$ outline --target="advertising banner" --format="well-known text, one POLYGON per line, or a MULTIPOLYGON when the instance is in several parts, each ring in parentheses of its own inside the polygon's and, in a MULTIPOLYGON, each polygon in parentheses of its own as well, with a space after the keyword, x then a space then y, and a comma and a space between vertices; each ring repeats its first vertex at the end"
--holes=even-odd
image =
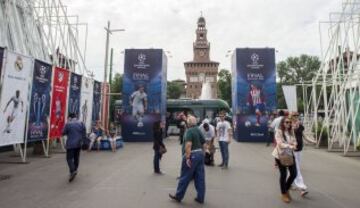
POLYGON ((166 68, 167 60, 162 49, 127 49, 125 52, 125 60, 122 97, 123 101, 123 113, 121 117, 122 129, 122 136, 127 141, 153 141, 153 123, 156 121, 165 120, 166 102, 166 68))
POLYGON ((28 97, 33 66, 33 59, 12 52, 8 52, 3 72, 3 78, 2 91, 0 101, 0 146, 20 143, 24 142, 25 125, 26 117, 26 111, 28 104, 28 97))
POLYGON ((92 121, 92 116, 93 96, 93 89, 94 81, 91 79, 83 76, 82 79, 81 94, 80 99, 81 97, 80 108, 80 121, 81 121, 85 124, 87 132, 88 133, 90 133, 91 129, 92 121))
POLYGON ((27 137, 28 141, 33 141, 46 140, 48 136, 49 124, 50 103, 52 71, 52 66, 49 64, 35 59, 34 67, 32 83, 32 88, 30 102, 29 111, 28 128, 27 137))
POLYGON ((283 85, 282 87, 287 107, 290 112, 296 112, 298 111, 297 102, 297 97, 296 86, 294 85, 289 85, 287 86, 283 85))
POLYGON ((101 82, 95 81, 94 80, 93 91, 93 97, 92 114, 92 125, 93 125, 102 118, 100 117, 101 107, 101 82))
POLYGON ((52 98, 51 104, 50 125, 50 139, 53 139, 61 137, 62 130, 64 126, 66 119, 66 112, 67 96, 69 77, 69 73, 70 72, 65 69, 57 67, 55 67, 53 79, 53 83, 52 98))
POLYGON ((233 55, 232 66, 233 81, 232 86, 233 114, 234 112, 233 120, 235 131, 235 137, 238 141, 253 142, 264 142, 268 140, 268 121, 270 114, 276 110, 276 87, 275 50, 272 48, 238 48, 233 55))
POLYGON ((79 116, 80 110, 80 100, 81 96, 82 76, 74 73, 71 73, 70 78, 69 94, 68 105, 68 116, 70 113, 74 113, 78 116, 79 116))

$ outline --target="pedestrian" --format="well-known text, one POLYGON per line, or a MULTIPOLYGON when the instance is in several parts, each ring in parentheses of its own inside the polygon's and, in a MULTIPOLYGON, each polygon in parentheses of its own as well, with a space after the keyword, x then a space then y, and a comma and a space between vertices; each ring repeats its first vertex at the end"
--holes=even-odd
POLYGON ((182 112, 181 114, 180 112, 179 118, 178 125, 177 125, 180 131, 179 134, 179 142, 181 146, 183 142, 183 140, 184 134, 187 128, 187 124, 186 120, 187 118, 184 112, 182 112))
POLYGON ((154 157, 153 161, 154 169, 154 173, 157 174, 163 174, 160 170, 160 161, 162 157, 162 156, 165 152, 166 148, 163 142, 163 132, 161 126, 161 122, 159 121, 155 121, 153 125, 153 136, 154 138, 153 143, 154 157))
POLYGON ((205 165, 208 165, 213 166, 214 164, 214 158, 215 148, 214 144, 215 134, 215 130, 214 126, 211 125, 208 119, 204 119, 202 124, 199 127, 205 138, 206 143, 205 160, 205 165))
POLYGON ((308 194, 307 186, 305 185, 304 181, 300 168, 302 151, 304 146, 304 140, 308 141, 309 142, 313 143, 315 142, 310 140, 305 136, 304 132, 305 128, 304 127, 299 119, 299 114, 296 112, 292 114, 292 118, 294 131, 297 143, 297 147, 294 151, 294 155, 296 164, 297 175, 294 181, 294 184, 298 190, 299 190, 302 197, 303 197, 308 194))
POLYGON ((227 121, 225 119, 225 113, 223 112, 221 113, 220 114, 220 121, 217 122, 216 130, 216 134, 219 142, 220 150, 222 158, 222 163, 218 166, 221 167, 223 168, 221 169, 227 169, 229 164, 229 151, 228 147, 231 142, 232 138, 232 131, 231 124, 227 121))
POLYGON ((117 135, 117 131, 116 127, 112 121, 110 124, 109 132, 108 137, 108 138, 112 152, 116 152, 117 148, 116 149, 117 144, 116 146, 117 135))
POLYGON ((191 180, 194 179, 194 183, 197 194, 195 201, 201 204, 205 203, 204 202, 205 194, 205 176, 204 159, 204 155, 205 139, 199 128, 196 125, 197 122, 195 117, 189 116, 187 120, 188 128, 186 132, 184 137, 183 148, 183 153, 181 169, 181 173, 175 195, 169 194, 170 198, 180 203, 182 199, 183 199, 188 186, 191 180))
POLYGON ((274 132, 276 132, 276 131, 279 127, 280 123, 282 119, 285 115, 285 112, 282 110, 281 109, 278 113, 278 115, 272 122, 270 126, 273 130, 274 128, 274 132))
POLYGON ((275 133, 276 146, 273 151, 272 154, 278 167, 280 174, 280 180, 279 178, 281 193, 281 198, 283 202, 290 203, 291 201, 291 197, 289 193, 289 190, 297 174, 295 160, 293 154, 293 150, 295 150, 297 145, 296 139, 292 127, 291 120, 287 117, 283 117, 278 128, 275 133), (287 170, 291 174, 287 178, 287 170), (287 158, 287 161, 282 160, 287 158), (287 157, 284 158, 285 153, 287 157), (288 161, 291 160, 291 162, 288 161))
POLYGON ((274 114, 270 114, 270 116, 268 120, 268 133, 269 131, 268 140, 266 146, 271 146, 269 145, 273 142, 274 138, 274 130, 272 126, 271 125, 271 124, 274 120, 275 119, 275 115, 274 114))
POLYGON ((96 142, 97 144, 97 151, 99 152, 101 144, 101 140, 103 139, 103 132, 104 132, 100 121, 96 121, 96 123, 94 127, 93 126, 92 131, 89 137, 90 141, 90 143, 88 151, 91 151, 94 143, 96 142))
POLYGON ((70 112, 69 116, 69 120, 64 127, 62 134, 63 136, 67 135, 66 146, 66 158, 68 165, 70 173, 69 180, 69 182, 72 182, 76 176, 78 172, 80 153, 81 145, 82 141, 86 138, 86 130, 85 126, 82 122, 77 119, 76 114, 70 112))

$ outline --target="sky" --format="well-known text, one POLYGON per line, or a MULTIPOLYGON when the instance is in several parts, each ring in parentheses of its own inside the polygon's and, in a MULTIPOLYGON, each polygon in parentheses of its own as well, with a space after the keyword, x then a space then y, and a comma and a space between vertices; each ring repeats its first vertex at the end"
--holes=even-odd
POLYGON ((105 43, 106 33, 104 29, 109 19, 112 29, 125 29, 124 32, 113 33, 110 37, 110 47, 114 48, 114 59, 113 66, 114 72, 123 73, 124 58, 123 51, 128 48, 161 48, 168 52, 168 80, 185 79, 185 71, 183 62, 193 60, 193 50, 192 45, 195 39, 196 24, 201 12, 206 20, 208 32, 208 39, 211 45, 210 54, 211 60, 220 62, 219 69, 231 69, 230 58, 228 51, 243 47, 272 47, 277 50, 276 57, 277 62, 285 59, 290 56, 297 56, 301 54, 320 55, 319 21, 327 20, 330 12, 340 11, 342 0, 62 0, 63 4, 67 6, 68 15, 78 15, 81 22, 87 23, 89 32, 87 41, 86 64, 88 69, 94 72, 96 79, 102 80, 104 71, 105 43))

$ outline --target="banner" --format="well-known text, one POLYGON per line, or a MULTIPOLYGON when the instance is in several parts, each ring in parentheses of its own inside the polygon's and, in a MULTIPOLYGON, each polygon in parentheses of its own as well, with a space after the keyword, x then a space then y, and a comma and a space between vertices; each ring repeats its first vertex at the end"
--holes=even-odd
POLYGON ((165 121, 166 107, 166 66, 167 60, 162 49, 127 49, 125 52, 125 60, 122 95, 123 103, 123 113, 121 117, 122 129, 122 136, 127 141, 153 141, 153 123, 160 120, 165 121))
POLYGON ((268 141, 268 119, 270 114, 276 110, 276 86, 275 53, 274 48, 239 48, 235 50, 232 61, 232 94, 233 106, 232 106, 234 114, 233 118, 233 122, 235 130, 235 137, 238 141, 255 142, 261 142, 268 141))
POLYGON ((30 85, 31 76, 33 67, 33 61, 31 58, 20 55, 12 52, 7 52, 7 58, 6 63, 4 67, 3 74, 4 75, 0 103, 0 146, 20 143, 24 142, 25 125, 26 117, 26 111, 28 104, 28 97, 30 85))
POLYGON ((87 132, 88 133, 90 133, 91 129, 92 121, 92 116, 93 96, 93 89, 94 81, 91 79, 83 76, 82 79, 81 94, 80 99, 81 97, 80 108, 80 121, 81 121, 85 124, 87 132))
POLYGON ((69 73, 66 69, 55 67, 53 79, 53 83, 52 98, 51 104, 50 125, 50 139, 53 139, 61 137, 62 130, 64 126, 66 119, 66 110, 67 96, 69 77, 69 73))
POLYGON ((33 141, 46 140, 48 136, 49 123, 50 103, 51 80, 52 76, 52 66, 44 62, 35 59, 34 67, 32 83, 32 87, 29 110, 28 129, 27 135, 28 137, 28 141, 33 141))
POLYGON ((100 118, 101 106, 101 83, 97 81, 94 81, 93 93, 93 97, 92 114, 92 125, 93 125, 97 122, 95 121, 99 121, 101 117, 100 118))
POLYGON ((71 73, 70 80, 69 92, 68 107, 68 115, 71 113, 75 113, 78 117, 79 119, 80 107, 81 89, 82 83, 81 85, 82 80, 82 76, 74 73, 71 73))
POLYGON ((283 92, 287 106, 288 110, 291 112, 298 112, 297 101, 297 97, 296 86, 286 86, 284 85, 282 86, 283 92))

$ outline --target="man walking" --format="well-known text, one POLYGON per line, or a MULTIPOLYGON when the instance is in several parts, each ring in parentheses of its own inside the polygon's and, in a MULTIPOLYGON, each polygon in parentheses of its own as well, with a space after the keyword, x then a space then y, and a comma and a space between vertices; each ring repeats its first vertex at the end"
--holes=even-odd
POLYGON ((227 121, 225 119, 225 113, 222 112, 220 115, 220 121, 217 123, 216 130, 217 137, 219 141, 219 144, 222 157, 222 163, 218 166, 222 167, 222 169, 228 169, 229 155, 228 145, 230 144, 232 135, 232 131, 231 124, 227 121))
POLYGON ((69 116, 69 120, 66 124, 63 130, 62 134, 63 136, 67 135, 66 148, 66 159, 68 164, 69 170, 70 171, 69 182, 72 182, 76 176, 79 164, 80 151, 81 145, 82 140, 86 137, 86 132, 85 125, 77 119, 76 114, 70 112, 69 116))
POLYGON ((183 154, 181 170, 181 174, 175 195, 169 194, 170 198, 180 203, 184 196, 187 188, 191 180, 194 179, 194 183, 197 194, 195 201, 201 204, 205 203, 204 202, 205 194, 205 181, 204 158, 204 148, 205 140, 203 135, 200 130, 196 125, 197 122, 195 117, 189 115, 187 122, 189 128, 186 132, 184 137, 183 148, 183 154))

